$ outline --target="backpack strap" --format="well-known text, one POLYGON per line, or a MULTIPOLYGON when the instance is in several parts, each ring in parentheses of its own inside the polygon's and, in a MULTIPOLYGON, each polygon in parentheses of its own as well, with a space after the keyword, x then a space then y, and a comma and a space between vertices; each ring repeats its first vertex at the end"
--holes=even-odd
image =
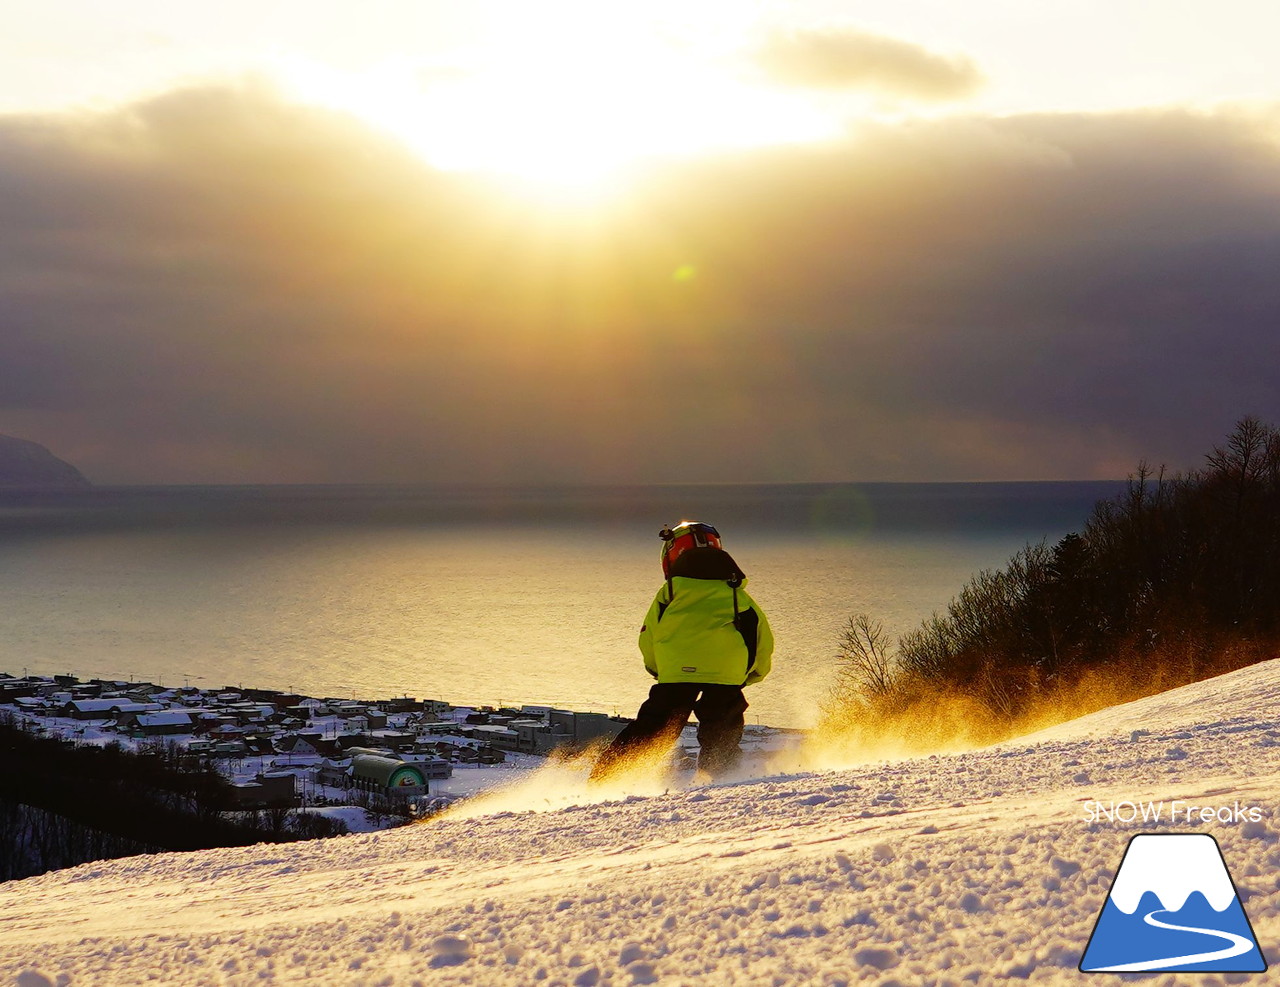
POLYGON ((742 637, 747 651, 747 671, 750 672, 756 662, 758 638, 758 627, 759 619, 756 610, 750 607, 745 611, 739 611, 738 604, 738 588, 741 584, 742 576, 738 575, 727 581, 733 593, 733 625, 742 637))
POLYGON ((660 621, 666 610, 674 599, 674 591, 672 577, 668 576, 667 580, 668 596, 666 601, 659 600, 658 605, 658 620, 660 621))
POLYGON ((746 669, 749 674, 756 662, 757 652, 759 616, 755 608, 749 608, 738 614, 735 625, 742 637, 747 651, 747 660, 746 669))

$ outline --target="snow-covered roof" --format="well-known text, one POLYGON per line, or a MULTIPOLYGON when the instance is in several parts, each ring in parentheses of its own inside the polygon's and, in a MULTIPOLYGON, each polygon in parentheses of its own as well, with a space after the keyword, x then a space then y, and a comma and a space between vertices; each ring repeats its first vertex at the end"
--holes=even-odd
POLYGON ((405 759, 405 763, 410 763, 419 765, 436 767, 451 764, 447 759, 436 757, 411 757, 405 759))
POLYGON ((162 704, 156 703, 132 701, 130 702, 117 702, 111 708, 115 709, 120 713, 134 713, 157 712, 165 708, 162 704))
POLYGON ((137 724, 141 727, 153 727, 177 725, 191 726, 192 722, 190 714, 184 711, 165 710, 156 712, 142 713, 137 716, 137 724))
POLYGON ((69 704, 72 708, 80 712, 107 712, 116 707, 122 705, 122 700, 116 698, 100 699, 86 699, 72 700, 69 704))

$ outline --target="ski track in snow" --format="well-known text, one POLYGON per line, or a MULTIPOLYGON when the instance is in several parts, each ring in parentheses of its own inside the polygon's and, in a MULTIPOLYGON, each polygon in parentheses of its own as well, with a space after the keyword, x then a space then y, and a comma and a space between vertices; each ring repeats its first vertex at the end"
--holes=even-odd
MULTIPOLYGON (((580 804, 559 809, 436 820, 392 831, 304 843, 145 856, 98 862, 0 886, 0 985, 247 984, 453 985, 797 984, 956 985, 1014 982, 1079 984, 1088 978, 1076 969, 1130 834, 1143 831, 1210 832, 1217 837, 1266 956, 1280 933, 1280 846, 1274 812, 1280 802, 1280 661, 1274 661, 979 751, 752 780, 593 803, 584 788, 580 804), (1262 824, 1087 823, 1084 801, 1176 799, 1203 805, 1258 805, 1267 813, 1262 824)), ((1244 982, 1232 974, 1164 974, 1143 980, 1166 987, 1244 982)))

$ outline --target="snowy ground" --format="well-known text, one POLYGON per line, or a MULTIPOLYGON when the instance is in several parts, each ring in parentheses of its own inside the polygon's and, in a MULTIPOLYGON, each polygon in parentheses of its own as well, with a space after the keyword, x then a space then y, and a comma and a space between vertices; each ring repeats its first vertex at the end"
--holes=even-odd
MULTIPOLYGON (((899 984, 1104 983, 1076 968, 1129 836, 1137 832, 1209 832, 1218 838, 1266 957, 1280 960, 1280 846, 1274 814, 1280 802, 1280 660, 1104 712, 992 749, 830 771, 776 775, 726 785, 635 794, 587 793, 578 768, 548 765, 481 808, 402 829, 308 843, 149 856, 93 864, 0 886, 0 984, 43 985, 316 983, 321 984, 899 984), (1165 801, 1166 817, 1158 824, 1099 820, 1095 803, 1165 801), (1213 821, 1168 823, 1167 809, 1174 799, 1215 810, 1213 821), (1233 817, 1235 804, 1260 808, 1261 823, 1233 817)), ((1244 974, 1164 974, 1143 981, 1163 985, 1247 983, 1244 974)))

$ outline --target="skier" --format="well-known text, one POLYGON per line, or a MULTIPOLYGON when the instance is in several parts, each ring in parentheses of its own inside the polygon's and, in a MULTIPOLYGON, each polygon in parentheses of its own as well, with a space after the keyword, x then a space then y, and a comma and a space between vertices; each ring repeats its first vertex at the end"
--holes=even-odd
POLYGON ((746 576, 723 547, 716 528, 694 520, 663 528, 661 559, 666 580, 653 600, 639 634, 639 646, 647 672, 657 680, 635 718, 598 757, 590 778, 598 782, 642 756, 647 759, 670 751, 693 712, 698 719, 699 773, 714 778, 730 772, 738 763, 747 704, 742 687, 761 681, 770 672, 773 638, 765 614, 745 590, 746 576))

